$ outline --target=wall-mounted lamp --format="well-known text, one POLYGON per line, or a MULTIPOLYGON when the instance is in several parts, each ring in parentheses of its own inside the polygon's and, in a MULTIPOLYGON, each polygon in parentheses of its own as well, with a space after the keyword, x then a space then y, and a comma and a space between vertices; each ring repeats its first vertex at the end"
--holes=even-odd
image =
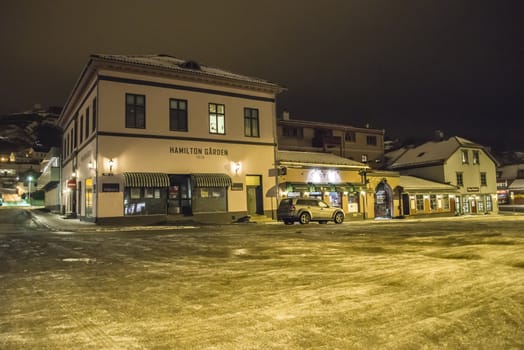
POLYGON ((114 163, 113 159, 112 158, 108 161, 109 169, 109 174, 112 174, 112 171, 114 163))
POLYGON ((89 161, 87 167, 89 168, 87 169, 92 169, 94 168, 94 164, 93 161, 89 161))
POLYGON ((76 171, 73 171, 71 175, 73 179, 74 178, 78 175, 77 174, 76 171))
POLYGON ((237 175, 241 172, 241 168, 242 168, 241 162, 231 162, 231 171, 235 173, 235 175, 237 175))

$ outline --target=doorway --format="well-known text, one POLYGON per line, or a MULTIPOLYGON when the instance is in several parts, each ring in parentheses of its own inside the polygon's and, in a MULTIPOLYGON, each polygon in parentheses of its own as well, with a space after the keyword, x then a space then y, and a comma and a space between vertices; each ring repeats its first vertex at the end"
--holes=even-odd
POLYGON ((405 193, 403 193, 402 196, 402 215, 410 216, 410 198, 409 194, 405 193))
POLYGON ((375 218, 392 218, 393 212, 393 192, 391 188, 385 179, 378 184, 375 190, 375 218))
POLYGON ((263 215, 264 213, 263 202, 262 179, 261 175, 247 175, 246 178, 247 204, 247 211, 248 215, 256 214, 263 215))

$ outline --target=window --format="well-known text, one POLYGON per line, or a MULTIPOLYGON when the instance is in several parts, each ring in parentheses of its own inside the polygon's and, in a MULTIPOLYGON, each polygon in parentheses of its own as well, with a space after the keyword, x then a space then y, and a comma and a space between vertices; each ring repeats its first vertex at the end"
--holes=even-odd
POLYGON ((367 145, 377 145, 377 137, 375 136, 367 136, 366 141, 367 139, 367 145))
POLYGON ((85 128, 85 135, 86 141, 89 135, 89 125, 90 111, 88 107, 86 110, 85 128))
POLYGON ((302 138, 303 138, 303 130, 302 128, 288 127, 283 127, 282 132, 283 136, 302 138))
POLYGON ((456 180, 457 186, 462 186, 464 185, 463 180, 463 173, 461 172, 457 172, 456 175, 456 180))
POLYGON ((423 211, 424 209, 424 202, 423 195, 416 195, 416 207, 417 211, 423 211))
POLYGON ((82 143, 83 139, 83 129, 84 117, 83 114, 80 118, 80 123, 79 140, 80 144, 82 143))
POLYGON ((437 196, 435 194, 431 194, 430 197, 430 209, 432 210, 436 210, 437 208, 437 196))
POLYGON ((259 137, 259 113, 258 109, 248 108, 244 108, 244 124, 245 136, 252 137, 259 137))
POLYGON ((96 129, 97 117, 97 100, 98 99, 94 98, 92 108, 92 119, 93 117, 92 125, 92 129, 93 133, 96 129))
POLYGON ((70 149, 69 154, 72 154, 76 146, 76 121, 75 123, 75 127, 71 129, 70 134, 70 149), (74 139, 74 144, 73 142, 74 139))
POLYGON ((476 204, 477 204, 477 212, 484 212, 484 202, 483 197, 485 196, 481 196, 479 200, 478 200, 476 204))
POLYGON ((462 160, 462 164, 468 164, 469 162, 468 155, 468 151, 466 150, 462 150, 461 153, 462 160))
POLYGON ((473 164, 480 164, 480 162, 479 151, 474 150, 473 152, 472 150, 473 158, 473 164))
POLYGON ((524 178, 524 169, 519 169, 517 172, 517 178, 521 179, 524 178))
POLYGON ((188 131, 187 108, 187 101, 185 100, 174 99, 170 99, 169 124, 170 131, 188 131))
POLYGON ((71 149, 71 153, 77 146, 77 137, 78 119, 78 114, 75 115, 74 123, 74 127, 71 131, 72 133, 72 137, 73 143, 71 149))
POLYGON ((125 122, 126 124, 126 128, 138 128, 145 129, 145 95, 126 94, 126 118, 125 122))
POLYGON ((356 135, 354 131, 346 131, 345 136, 345 141, 350 142, 356 142, 356 135))
POLYGON ((467 198, 463 198, 462 205, 462 212, 464 213, 468 213, 470 212, 469 203, 468 199, 467 198))
POLYGON ((225 106, 222 104, 209 103, 209 133, 216 134, 225 134, 225 106))
POLYGON ((445 210, 449 210, 450 208, 449 196, 450 195, 446 194, 445 195, 444 194, 442 198, 443 208, 445 210))
POLYGON ((491 195, 487 195, 485 196, 486 202, 486 209, 487 211, 491 211, 493 210, 492 206, 491 195))
POLYGON ((480 182, 481 186, 487 186, 487 176, 485 172, 481 172, 480 175, 480 182))

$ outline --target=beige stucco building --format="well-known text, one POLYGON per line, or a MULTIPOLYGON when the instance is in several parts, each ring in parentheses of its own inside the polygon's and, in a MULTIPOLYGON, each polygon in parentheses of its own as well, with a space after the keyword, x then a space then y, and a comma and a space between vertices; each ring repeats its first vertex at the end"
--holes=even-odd
POLYGON ((278 150, 277 155, 277 164, 279 168, 278 185, 278 192, 279 198, 297 197, 309 197, 321 199, 331 206, 341 208, 344 212, 347 220, 378 218, 392 218, 398 215, 398 200, 393 189, 397 188, 399 183, 399 172, 373 170, 365 164, 329 153, 292 151, 278 150))
POLYGON ((207 222, 233 222, 249 214, 272 215, 278 199, 267 191, 275 186, 276 178, 269 173, 275 167, 276 137, 275 98, 282 88, 270 82, 233 73, 164 55, 121 56, 117 55, 93 55, 81 74, 60 116, 59 123, 63 130, 62 200, 67 212, 87 220, 99 222, 109 221, 146 222, 185 219, 207 222))
MULTIPOLYGON (((434 191, 435 195, 443 191, 448 195, 450 201, 449 208, 453 208, 457 214, 476 214, 498 212, 496 172, 497 161, 485 148, 480 145, 460 137, 451 137, 448 139, 428 142, 416 147, 405 148, 391 152, 386 155, 389 159, 389 169, 398 171, 403 175, 409 175, 443 184, 453 185, 457 188, 456 193, 451 192, 451 188, 447 189, 443 188, 439 191, 434 191)), ((406 207, 411 206, 407 203, 406 207)))
POLYGON ((347 125, 291 119, 286 111, 281 119, 277 119, 277 133, 279 148, 281 150, 315 152, 325 152, 330 153, 359 162, 364 163, 371 168, 378 168, 382 167, 384 152, 384 130, 369 128, 360 128, 347 125))

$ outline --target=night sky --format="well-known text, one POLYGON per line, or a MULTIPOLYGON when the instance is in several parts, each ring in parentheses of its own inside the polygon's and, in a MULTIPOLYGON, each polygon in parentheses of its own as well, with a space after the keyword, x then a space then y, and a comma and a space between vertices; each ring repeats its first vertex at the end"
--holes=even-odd
POLYGON ((373 128, 385 129, 388 138, 431 138, 435 130, 442 130, 447 137, 457 135, 497 148, 524 150, 524 54, 523 1, 443 0, 335 0, 312 1, 296 0, 170 1, 94 0, 90 1, 60 0, 2 0, 0 4, 0 93, 0 114, 26 111, 36 103, 46 106, 62 106, 91 53, 126 54, 167 54, 239 73, 264 78, 284 86, 289 90, 278 97, 278 110, 286 108, 294 119, 322 121, 362 126, 368 122, 373 128))

